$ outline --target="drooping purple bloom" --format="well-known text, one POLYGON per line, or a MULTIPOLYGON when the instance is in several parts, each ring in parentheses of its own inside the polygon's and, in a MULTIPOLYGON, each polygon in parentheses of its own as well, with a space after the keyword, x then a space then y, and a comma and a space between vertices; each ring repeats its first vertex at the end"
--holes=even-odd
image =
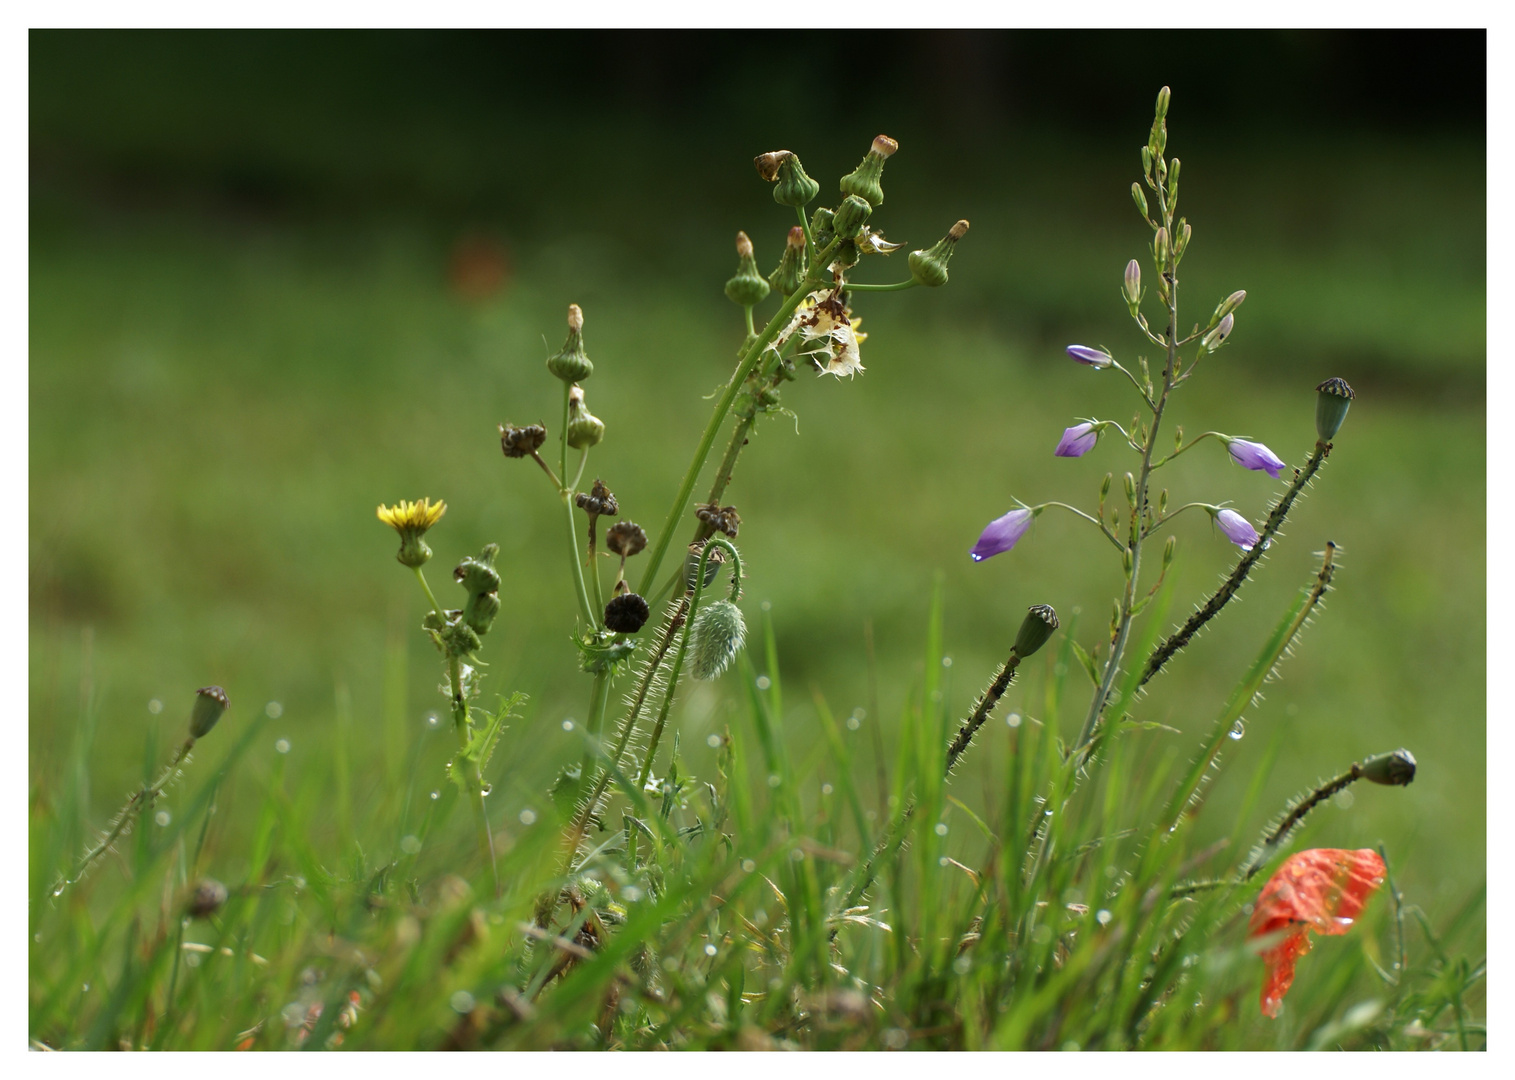
POLYGON ((1259 541, 1259 534, 1250 522, 1240 514, 1230 509, 1221 509, 1214 514, 1215 522, 1225 536, 1243 550, 1250 550, 1259 541))
POLYGON ((1080 362, 1097 369, 1102 369, 1111 365, 1113 358, 1108 354, 1101 350, 1081 345, 1071 345, 1066 348, 1068 355, 1080 362))
POLYGON ((1035 515, 1031 509, 1017 508, 989 523, 984 529, 970 553, 971 558, 977 563, 993 556, 1010 550, 1028 530, 1035 515))
POLYGON ((1100 433, 1095 424, 1086 422, 1066 428, 1055 450, 1055 456, 1074 458, 1081 457, 1096 445, 1100 433))
POLYGON ((1231 439, 1226 447, 1236 463, 1247 469, 1264 471, 1277 480, 1286 464, 1263 444, 1242 439, 1231 439))

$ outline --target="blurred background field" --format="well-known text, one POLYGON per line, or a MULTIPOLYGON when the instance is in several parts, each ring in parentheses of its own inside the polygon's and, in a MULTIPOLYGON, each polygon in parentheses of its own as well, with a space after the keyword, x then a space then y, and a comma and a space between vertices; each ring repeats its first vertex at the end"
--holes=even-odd
MULTIPOLYGON (((555 498, 534 467, 500 457, 495 424, 555 420, 559 392, 541 362, 561 342, 566 304, 581 303, 595 372, 586 392, 610 433, 589 464, 618 494, 623 514, 656 531, 742 338, 739 313, 720 293, 742 228, 770 267, 792 222, 751 168, 756 152, 792 148, 829 193, 881 130, 900 140, 877 222, 891 238, 924 247, 960 216, 973 221, 945 289, 859 297, 867 372, 850 383, 802 376, 784 395, 797 416, 761 426, 729 492, 742 514, 749 618, 772 617, 789 692, 794 758, 824 772, 811 692, 859 722, 849 736, 867 763, 920 678, 928 600, 942 574, 953 708, 964 709, 1006 651, 1026 605, 1051 602, 1086 646, 1099 641, 1119 574, 1104 541, 1071 516, 1047 512, 1013 553, 973 566, 965 554, 984 524, 1020 499, 1094 503, 1102 475, 1134 465, 1111 439, 1083 460, 1053 459, 1052 446, 1076 416, 1130 418, 1129 387, 1063 356, 1074 340, 1137 351, 1118 293, 1122 268, 1148 238, 1128 198, 1157 86, 1173 86, 1169 149, 1183 159, 1183 210, 1195 228, 1181 303, 1195 322, 1236 287, 1249 291, 1232 342, 1175 401, 1177 423, 1256 437, 1294 464, 1313 446, 1314 385, 1344 375, 1358 396, 1328 465, 1241 601, 1154 685, 1140 716, 1172 726, 1170 752, 1187 754, 1329 540, 1343 552, 1327 607, 1225 755, 1225 770, 1247 775, 1279 744, 1262 805, 1272 806, 1366 754, 1408 746, 1422 769, 1409 790, 1363 789, 1321 811, 1312 841, 1336 848, 1386 843, 1403 890, 1439 923, 1482 883, 1485 861, 1485 224, 1484 41, 1482 34, 861 34, 848 71, 814 71, 799 34, 35 34, 31 35, 29 746, 34 801, 44 805, 76 739, 85 694, 99 701, 89 812, 101 824, 143 772, 144 748, 177 739, 196 686, 228 688, 228 737, 266 712, 265 732, 222 796, 221 850, 237 850, 239 799, 253 805, 285 739, 287 781, 326 808, 314 846, 337 860, 345 837, 382 852, 399 842, 362 824, 440 784, 452 736, 429 726, 439 668, 418 627, 422 603, 373 507, 402 498, 446 498, 431 578, 445 600, 455 559, 500 542, 503 615, 487 641, 488 691, 532 696, 497 762, 492 812, 507 837, 580 744, 561 725, 586 709, 555 498)), ((1202 446, 1163 472, 1176 502, 1223 499, 1258 520, 1281 486, 1202 446)), ((1199 516, 1180 518, 1175 617, 1233 563, 1235 550, 1199 516)), ((687 693, 676 714, 691 769, 711 773, 703 738, 734 717, 734 686, 718 682, 687 693)), ((967 805, 982 804, 1006 744, 1001 725, 955 783, 967 805)), ((1038 716, 1041 672, 1012 689, 1001 712, 1038 716)), ((1224 834, 1234 783, 1216 786, 1210 830, 1224 834)), ((866 279, 903 277, 903 258, 866 279)))

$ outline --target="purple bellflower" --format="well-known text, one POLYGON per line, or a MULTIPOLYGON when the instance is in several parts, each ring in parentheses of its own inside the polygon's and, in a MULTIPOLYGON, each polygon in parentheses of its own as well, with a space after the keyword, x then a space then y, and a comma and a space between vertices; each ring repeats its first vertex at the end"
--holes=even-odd
POLYGON ((1073 458, 1081 457, 1095 446, 1101 433, 1100 425, 1090 422, 1083 422, 1065 430, 1055 450, 1055 456, 1073 458))
POLYGON ((1263 444, 1242 439, 1230 439, 1227 443, 1228 452, 1236 463, 1247 469, 1264 471, 1274 478, 1279 478, 1285 463, 1263 444))
POLYGON ((1221 509, 1212 513, 1215 523, 1229 540, 1245 551, 1251 550, 1259 539, 1259 534, 1251 523, 1239 513, 1230 509, 1221 509))
POLYGON ((1071 345, 1066 348, 1066 352, 1074 359, 1096 369, 1102 369, 1110 366, 1113 362, 1113 357, 1099 349, 1081 345, 1071 345))
POLYGON ((1036 514, 1032 509, 1017 508, 989 523, 984 529, 970 553, 971 558, 977 563, 994 556, 1010 550, 1028 530, 1036 514))

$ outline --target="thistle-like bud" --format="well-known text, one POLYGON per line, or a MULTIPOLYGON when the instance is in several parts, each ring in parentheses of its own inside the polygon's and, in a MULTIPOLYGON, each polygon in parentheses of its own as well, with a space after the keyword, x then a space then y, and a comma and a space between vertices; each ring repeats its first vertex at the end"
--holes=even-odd
POLYGON ((786 297, 792 295, 800 286, 804 278, 805 266, 805 239, 803 227, 797 225, 791 228, 788 235, 786 246, 779 265, 769 276, 768 281, 771 287, 786 297))
POLYGON ((1246 298, 1246 290, 1237 290, 1220 302, 1212 315, 1211 325, 1219 322, 1223 317, 1237 309, 1246 298))
MULTIPOLYGON (((686 591, 694 589, 700 561, 706 545, 702 542, 696 542, 689 545, 683 570, 683 578, 686 591)), ((715 579, 726 558, 725 549, 714 545, 706 562, 706 568, 703 585, 708 587, 715 579)))
POLYGON ((834 213, 830 208, 820 207, 813 214, 810 223, 810 229, 815 245, 819 250, 823 250, 831 244, 835 237, 834 222, 834 213))
POLYGON ((1335 436, 1345 418, 1355 393, 1343 378, 1333 377, 1323 382, 1316 388, 1318 393, 1316 415, 1317 432, 1321 442, 1329 443, 1335 436))
POLYGON ((650 615, 650 609, 646 600, 636 593, 626 592, 612 598, 607 604, 604 610, 604 623, 606 628, 617 633, 635 634, 644 626, 650 615))
POLYGON ((1147 201, 1139 183, 1133 181, 1132 188, 1132 193, 1133 199, 1139 211, 1144 219, 1149 217, 1147 201))
POLYGON ((461 657, 476 652, 481 646, 481 641, 477 632, 464 621, 460 619, 449 623, 440 633, 445 653, 450 658, 461 657))
POLYGON ((738 606, 725 598, 708 604, 699 611, 691 628, 691 674, 698 680, 709 680, 718 677, 729 665, 744 645, 746 628, 743 616, 738 606))
POLYGON ((570 330, 562 350, 547 359, 547 367, 553 375, 569 383, 578 383, 588 378, 593 372, 593 365, 585 353, 582 334, 583 316, 581 308, 576 304, 571 304, 568 309, 567 321, 570 330))
POLYGON ((755 259, 752 243, 745 232, 738 232, 736 240, 736 247, 739 258, 739 264, 735 274, 725 285, 725 295, 735 303, 749 307, 756 305, 766 298, 770 290, 769 283, 759 273, 755 259))
POLYGON ((844 195, 861 197, 869 203, 872 209, 882 204, 884 197, 881 186, 881 176, 885 161, 898 150, 898 142, 885 135, 879 135, 874 139, 870 149, 856 170, 841 179, 840 190, 844 195))
POLYGON ((1400 749, 1393 752, 1377 755, 1364 761, 1359 767, 1361 777, 1374 783, 1392 786, 1405 786, 1412 782, 1416 773, 1417 764, 1412 754, 1407 749, 1400 749))
POLYGON ((1020 659, 1028 658, 1045 645, 1060 624, 1054 609, 1049 605, 1032 605, 1028 610, 1019 629, 1012 649, 1020 659))
POLYGON ((1141 293, 1141 269, 1137 260, 1133 259, 1128 262, 1124 275, 1123 291, 1130 307, 1134 311, 1139 302, 1141 293))
MULTIPOLYGON (((802 208, 817 197, 821 185, 807 175, 798 157, 789 151, 779 151, 772 155, 779 158, 771 175, 764 178, 776 181, 773 195, 776 202, 781 205, 802 208)), ((760 173, 764 170, 760 163, 759 168, 760 173)))
POLYGON ((872 213, 872 207, 866 198, 858 195, 849 195, 834 212, 833 228, 837 236, 847 239, 852 237, 872 213))
POLYGON ((185 914, 191 918, 204 918, 213 914, 225 904, 229 896, 228 888, 216 879, 204 878, 197 883, 186 901, 185 914))
POLYGON ((605 426, 601 420, 589 413, 584 403, 584 395, 581 387, 573 386, 570 392, 570 416, 567 432, 567 444, 574 449, 582 449, 595 446, 604 438, 605 426))
POLYGON ((606 545, 608 550, 625 558, 632 557, 644 550, 647 544, 647 536, 642 527, 632 521, 620 521, 611 527, 606 533, 606 545))
POLYGON ((498 425, 503 453, 507 458, 522 458, 534 453, 544 444, 547 433, 544 426, 535 424, 517 428, 509 423, 498 425))
POLYGON ((192 738, 199 739, 208 734, 216 724, 229 706, 229 700, 225 691, 220 686, 208 686, 197 690, 189 724, 189 731, 192 738))
POLYGON ((1201 341, 1202 346, 1208 351, 1213 352, 1222 346, 1230 335, 1234 327, 1234 315, 1228 313, 1222 318, 1217 326, 1205 334, 1201 341))
POLYGON ((929 249, 910 252, 907 262, 916 283, 931 287, 940 287, 948 282, 948 264, 956 244, 969 230, 968 220, 958 220, 945 236, 929 249))

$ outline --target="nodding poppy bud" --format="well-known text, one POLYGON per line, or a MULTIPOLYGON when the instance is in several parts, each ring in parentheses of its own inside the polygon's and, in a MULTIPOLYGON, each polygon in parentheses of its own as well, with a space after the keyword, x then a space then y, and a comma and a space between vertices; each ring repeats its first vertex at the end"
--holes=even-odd
POLYGON ((571 304, 568 309, 569 333, 562 350, 547 359, 547 367, 553 375, 569 383, 581 382, 593 374, 593 365, 585 353, 582 334, 583 316, 581 308, 576 304, 571 304))
POLYGON ((1124 275, 1123 293, 1133 311, 1140 300, 1141 288, 1141 269, 1137 260, 1133 259, 1128 262, 1124 275))
POLYGON ((608 550, 624 558, 636 555, 646 547, 647 537, 642 527, 632 521, 620 521, 611 527, 606 533, 606 545, 608 550))
POLYGON ((574 449, 583 449, 597 445, 604 438, 605 426, 601 420, 589 413, 584 403, 584 396, 581 388, 575 385, 570 392, 570 416, 567 432, 567 444, 574 449))
POLYGON ((746 632, 745 623, 740 609, 729 600, 721 599, 708 604, 699 611, 690 630, 692 639, 691 674, 698 680, 709 680, 718 677, 728 666, 743 646, 746 632))
POLYGON ((804 278, 805 244, 804 229, 800 226, 794 226, 789 231, 786 246, 779 265, 770 275, 768 279, 769 284, 783 296, 790 296, 799 288, 804 278))
POLYGON ((1333 377, 1323 382, 1316 388, 1318 393, 1316 415, 1316 425, 1320 441, 1328 443, 1334 438, 1344 420, 1355 394, 1343 378, 1333 377))
POLYGON ((225 904, 229 896, 228 888, 216 879, 204 878, 199 881, 191 893, 185 905, 185 914, 191 918, 204 918, 213 914, 225 904))
POLYGON ((190 736, 195 739, 202 738, 210 732, 230 705, 225 691, 220 686, 209 686, 197 690, 189 724, 190 736))
POLYGON ((898 150, 898 142, 885 135, 879 135, 874 139, 870 149, 858 167, 840 181, 840 190, 844 195, 861 197, 869 203, 871 209, 881 205, 884 199, 880 181, 884 162, 898 150))
POLYGON ((1392 786, 1405 786, 1412 782, 1416 773, 1417 764, 1412 754, 1407 749, 1400 749, 1393 752, 1374 756, 1364 761, 1359 767, 1361 777, 1374 783, 1392 786))
POLYGON ((779 151, 769 155, 764 155, 758 159, 760 173, 764 172, 764 158, 774 158, 771 174, 765 174, 764 178, 775 182, 773 197, 778 204, 792 207, 801 208, 816 198, 820 190, 820 184, 807 175, 798 157, 789 151, 779 151))
POLYGON ((968 220, 958 220, 945 236, 929 249, 910 252, 907 261, 914 280, 919 284, 931 287, 940 287, 948 282, 948 264, 956 244, 969 230, 968 220))
POLYGON ((590 491, 578 493, 575 498, 576 505, 591 516, 610 516, 618 513, 619 507, 615 496, 598 477, 594 482, 590 491))
MULTIPOLYGON (((684 567, 683 577, 686 590, 694 590, 700 560, 706 546, 704 542, 696 542, 689 545, 684 567)), ((706 569, 703 585, 708 586, 713 582, 726 558, 725 550, 718 546, 714 546, 706 563, 706 569)))
POLYGON ((504 455, 509 458, 522 458, 534 453, 544 444, 547 433, 543 425, 528 425, 521 428, 508 424, 498 425, 504 455))
POLYGON ((650 609, 646 599, 635 593, 627 592, 613 597, 607 604, 604 610, 604 623, 606 628, 617 633, 635 634, 644 626, 650 615, 650 609))
POLYGON ((855 195, 849 195, 834 212, 833 228, 837 236, 847 239, 852 237, 871 214, 873 208, 865 198, 855 195))
POLYGON ((759 273, 755 259, 752 243, 745 232, 738 232, 736 242, 739 263, 736 273, 725 285, 725 295, 735 303, 749 307, 753 306, 765 299, 771 290, 769 284, 759 273))
POLYGON ((1133 182, 1132 187, 1132 193, 1133 199, 1142 216, 1146 218, 1149 216, 1146 198, 1138 182, 1133 182))
POLYGON ((1013 648, 1016 655, 1022 659, 1028 658, 1046 644, 1059 625, 1055 610, 1049 605, 1033 605, 1028 610, 1019 629, 1013 648))

